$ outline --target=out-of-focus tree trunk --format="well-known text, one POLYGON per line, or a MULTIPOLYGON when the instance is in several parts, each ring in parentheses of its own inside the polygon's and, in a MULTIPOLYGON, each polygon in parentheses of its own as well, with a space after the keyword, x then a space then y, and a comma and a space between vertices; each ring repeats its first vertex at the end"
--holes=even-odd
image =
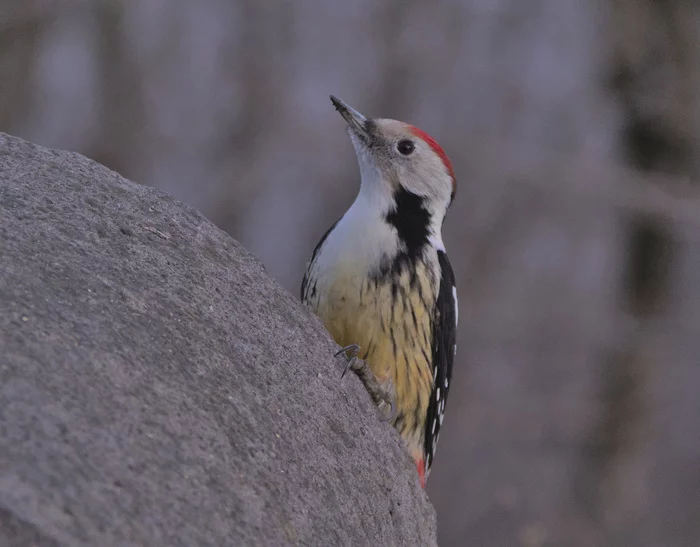
POLYGON ((37 9, 35 0, 7 0, 0 5, 0 130, 9 132, 21 130, 23 120, 27 117, 32 102, 32 78, 37 56, 36 46, 38 38, 50 18, 50 13, 37 9))
POLYGON ((133 58, 134 51, 129 42, 129 37, 125 22, 126 3, 118 1, 98 1, 91 5, 89 15, 94 17, 94 41, 96 45, 99 75, 98 80, 98 115, 94 129, 94 138, 91 148, 87 150, 87 155, 127 177, 133 177, 137 171, 134 167, 144 160, 143 156, 148 140, 147 112, 145 107, 142 84, 142 74, 133 58))
MULTIPOLYGON (((698 251, 682 239, 678 230, 670 230, 664 218, 631 212, 620 217, 626 237, 621 241, 627 264, 620 280, 620 310, 616 343, 601 371, 601 410, 598 424, 592 433, 581 479, 587 507, 614 543, 647 542, 652 532, 647 516, 649 511, 660 514, 662 502, 651 494, 653 475, 659 475, 655 425, 666 410, 659 395, 660 375, 676 373, 681 363, 670 362, 668 348, 670 333, 663 333, 678 312, 669 306, 673 270, 678 268, 678 255, 698 251)), ((700 6, 687 0, 610 2, 612 56, 610 87, 624 115, 621 136, 622 161, 641 173, 665 173, 697 182, 699 176, 700 140, 700 6)))
POLYGON ((609 3, 611 41, 613 45, 611 86, 625 115, 623 140, 626 159, 630 165, 643 171, 658 171, 699 180, 700 176, 700 51, 700 6, 695 2, 684 0, 623 0, 609 3))

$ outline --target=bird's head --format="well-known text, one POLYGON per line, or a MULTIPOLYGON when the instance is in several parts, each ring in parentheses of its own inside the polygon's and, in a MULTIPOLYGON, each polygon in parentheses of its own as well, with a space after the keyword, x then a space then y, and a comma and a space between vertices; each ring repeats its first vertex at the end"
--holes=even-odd
POLYGON ((336 97, 331 96, 332 103, 345 120, 357 155, 362 181, 361 191, 372 195, 374 200, 385 204, 387 209, 397 208, 397 195, 407 193, 420 199, 423 208, 433 215, 433 220, 441 223, 455 194, 455 178, 450 161, 440 145, 427 133, 407 123, 390 119, 368 118, 336 97))

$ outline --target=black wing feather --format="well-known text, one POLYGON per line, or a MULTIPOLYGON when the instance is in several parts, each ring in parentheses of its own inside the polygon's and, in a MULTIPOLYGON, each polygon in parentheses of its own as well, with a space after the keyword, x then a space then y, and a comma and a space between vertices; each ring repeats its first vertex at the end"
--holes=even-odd
POLYGON ((305 295, 308 282, 308 276, 309 270, 315 259, 320 249, 328 236, 338 223, 340 221, 338 220, 327 230, 315 247, 302 280, 300 295, 301 301, 305 304, 305 295))
POLYGON ((455 279, 454 274, 448 259, 444 251, 438 251, 438 258, 441 274, 440 284, 438 296, 433 314, 433 351, 432 358, 433 374, 435 379, 428 407, 424 445, 424 450, 426 457, 426 471, 430 469, 434 455, 441 424, 441 417, 444 411, 451 381, 456 348, 456 300, 454 294, 455 279))

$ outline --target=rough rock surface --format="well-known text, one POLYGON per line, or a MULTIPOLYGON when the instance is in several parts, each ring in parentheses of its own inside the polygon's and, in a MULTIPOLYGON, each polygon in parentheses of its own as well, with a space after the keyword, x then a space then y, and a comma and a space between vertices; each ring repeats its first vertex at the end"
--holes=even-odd
POLYGON ((357 378, 338 379, 343 364, 331 357, 336 347, 316 319, 266 274, 263 265, 196 211, 151 188, 137 185, 78 154, 49 150, 0 133, 0 545, 304 545, 430 545, 436 542, 435 514, 392 427, 382 422, 357 378))

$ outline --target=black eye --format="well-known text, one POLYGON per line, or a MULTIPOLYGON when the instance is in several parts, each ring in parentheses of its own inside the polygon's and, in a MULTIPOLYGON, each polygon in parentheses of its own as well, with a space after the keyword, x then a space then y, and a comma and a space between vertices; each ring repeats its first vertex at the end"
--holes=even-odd
POLYGON ((397 150, 404 156, 408 156, 412 154, 415 149, 414 143, 410 140, 405 139, 398 142, 397 146, 397 150))

